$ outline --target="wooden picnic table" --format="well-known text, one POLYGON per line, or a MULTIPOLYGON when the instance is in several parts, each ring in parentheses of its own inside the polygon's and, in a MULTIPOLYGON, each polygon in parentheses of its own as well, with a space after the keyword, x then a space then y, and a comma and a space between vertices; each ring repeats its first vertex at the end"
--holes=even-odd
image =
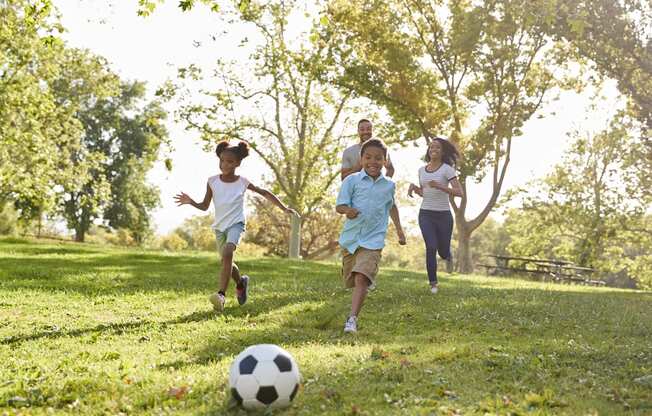
POLYGON ((487 257, 495 258, 496 265, 502 267, 509 267, 509 261, 517 261, 525 263, 533 263, 548 264, 560 266, 565 265, 573 265, 573 263, 569 261, 552 259, 545 259, 529 257, 501 256, 503 255, 487 255, 487 257))
POLYGON ((604 285, 603 281, 589 278, 596 271, 591 268, 578 266, 569 261, 556 259, 544 259, 532 257, 504 256, 505 255, 486 255, 486 257, 490 257, 495 259, 495 265, 483 264, 477 264, 481 267, 484 267, 489 274, 500 275, 505 275, 517 273, 526 273, 540 276, 544 281, 549 277, 554 281, 559 282, 563 281, 595 285, 604 285))

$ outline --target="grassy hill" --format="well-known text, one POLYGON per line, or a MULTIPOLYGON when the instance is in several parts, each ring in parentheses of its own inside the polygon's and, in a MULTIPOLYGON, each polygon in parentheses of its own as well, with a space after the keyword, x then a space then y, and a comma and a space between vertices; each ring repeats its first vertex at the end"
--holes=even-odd
POLYGON ((476 276, 444 275, 438 295, 429 294, 425 274, 395 269, 381 269, 378 289, 371 293, 364 308, 357 335, 344 335, 342 329, 350 304, 350 293, 341 287, 338 264, 266 258, 240 258, 240 269, 252 276, 250 303, 238 307, 232 288, 224 315, 214 315, 206 298, 216 288, 217 258, 209 253, 174 254, 61 243, 57 244, 5 238, 0 242, 0 414, 141 414, 234 415, 246 413, 228 405, 228 368, 233 357, 249 344, 276 343, 291 352, 301 367, 304 384, 291 409, 273 414, 296 415, 366 415, 557 414, 580 415, 652 414, 652 293, 549 284, 476 276))

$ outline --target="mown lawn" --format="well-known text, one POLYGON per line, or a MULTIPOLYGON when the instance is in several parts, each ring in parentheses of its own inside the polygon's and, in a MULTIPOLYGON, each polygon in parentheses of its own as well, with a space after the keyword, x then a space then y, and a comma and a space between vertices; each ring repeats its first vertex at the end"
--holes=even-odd
POLYGON ((440 294, 430 295, 424 273, 382 268, 378 287, 367 300, 357 335, 344 335, 342 329, 350 304, 350 293, 340 286, 339 265, 268 258, 239 260, 241 269, 252 276, 250 303, 239 308, 231 290, 225 314, 214 315, 207 300, 216 281, 217 259, 209 253, 174 254, 61 243, 48 243, 4 238, 0 242, 0 414, 149 414, 228 415, 247 414, 230 406, 227 386, 229 362, 246 346, 259 343, 276 343, 291 352, 300 365, 304 383, 292 407, 275 415, 432 415, 485 414, 652 415, 652 293, 561 285, 479 276, 443 275, 440 294))

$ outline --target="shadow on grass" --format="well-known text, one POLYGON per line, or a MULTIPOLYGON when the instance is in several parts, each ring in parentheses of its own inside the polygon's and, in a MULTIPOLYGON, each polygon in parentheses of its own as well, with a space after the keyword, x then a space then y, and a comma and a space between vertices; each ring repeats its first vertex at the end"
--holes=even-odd
MULTIPOLYGON (((219 267, 218 257, 207 254, 191 255, 164 255, 160 253, 129 253, 83 252, 91 255, 66 258, 62 256, 53 258, 46 255, 70 253, 68 248, 63 249, 26 247, 26 252, 39 253, 43 255, 28 255, 24 253, 25 257, 3 257, 0 250, 0 286, 5 290, 35 289, 56 292, 74 292, 88 296, 99 296, 127 294, 137 292, 151 292, 170 291, 188 293, 207 293, 215 289, 219 267)), ((309 264, 287 261, 280 259, 236 260, 243 273, 281 278, 289 276, 294 277, 301 273, 320 273, 309 264)), ((329 267, 329 273, 336 270, 329 267)))

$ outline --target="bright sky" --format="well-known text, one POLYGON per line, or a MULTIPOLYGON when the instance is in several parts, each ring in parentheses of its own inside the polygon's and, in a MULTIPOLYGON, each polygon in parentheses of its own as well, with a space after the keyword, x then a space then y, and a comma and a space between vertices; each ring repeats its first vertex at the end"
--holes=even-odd
MULTIPOLYGON (((222 30, 217 18, 201 6, 189 12, 181 12, 175 0, 166 0, 151 17, 143 18, 136 15, 137 0, 109 2, 102 0, 54 0, 61 13, 63 25, 69 30, 64 36, 70 46, 87 48, 109 60, 113 69, 126 79, 147 81, 150 94, 168 78, 175 78, 176 67, 195 63, 207 68, 219 56, 235 57, 239 52, 233 45, 215 43, 214 53, 208 53, 210 48, 193 46, 193 41, 207 43, 211 35, 222 30)), ((566 133, 577 128, 596 130, 604 128, 614 105, 594 112, 588 119, 586 110, 590 102, 588 96, 568 92, 542 110, 544 114, 556 112, 542 119, 534 118, 526 124, 523 136, 514 140, 511 160, 503 192, 510 188, 523 185, 533 179, 545 175, 553 164, 557 163, 568 142, 566 133)), ((169 232, 189 217, 200 212, 188 206, 176 207, 171 197, 182 189, 196 199, 203 197, 207 177, 217 173, 217 163, 213 153, 203 151, 195 133, 186 131, 170 117, 168 127, 175 151, 171 154, 174 169, 168 173, 160 162, 150 174, 150 181, 160 187, 162 205, 154 214, 157 231, 162 234, 169 232)), ((423 155, 424 149, 411 147, 392 150, 392 157, 397 169, 396 179, 400 181, 412 180, 416 174, 415 162, 423 155)), ((482 210, 491 193, 491 184, 486 181, 470 187, 468 218, 482 210)), ((262 163, 251 156, 243 163, 240 172, 251 179, 258 179, 265 169, 262 163)), ((402 217, 415 216, 418 207, 416 199, 410 207, 400 207, 402 217)), ((614 85, 609 85, 605 93, 611 97, 617 96, 614 85)), ((350 134, 355 135, 356 125, 351 125, 350 134)))

